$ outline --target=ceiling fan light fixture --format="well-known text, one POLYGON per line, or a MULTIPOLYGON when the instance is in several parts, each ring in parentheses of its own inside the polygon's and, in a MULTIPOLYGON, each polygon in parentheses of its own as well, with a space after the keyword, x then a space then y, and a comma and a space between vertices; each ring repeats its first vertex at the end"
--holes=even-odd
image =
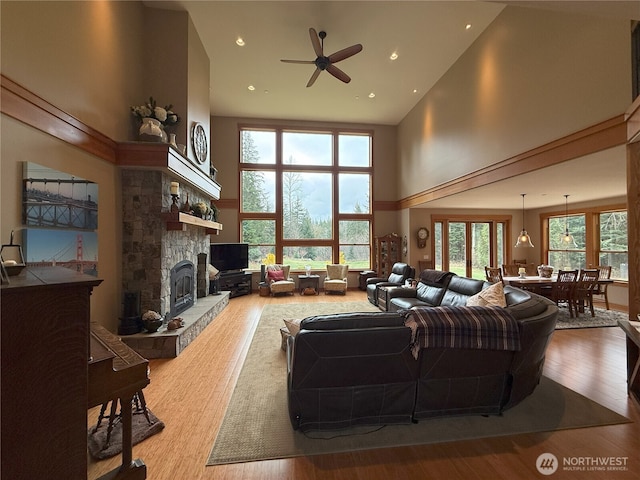
POLYGON ((315 82, 321 72, 326 71, 339 80, 345 83, 349 83, 351 79, 348 75, 335 65, 335 64, 348 58, 362 51, 363 48, 361 44, 355 44, 349 47, 339 50, 328 56, 324 55, 324 39, 327 35, 325 31, 316 32, 315 28, 310 28, 309 33, 313 49, 316 56, 315 60, 293 60, 281 59, 281 62, 303 64, 312 64, 316 67, 306 86, 311 87, 315 82))
POLYGON ((526 194, 521 194, 522 198, 522 224, 523 226, 520 234, 514 247, 517 248, 523 247, 530 248, 535 248, 531 241, 530 237, 527 232, 524 226, 524 218, 525 214, 524 205, 524 198, 526 194))

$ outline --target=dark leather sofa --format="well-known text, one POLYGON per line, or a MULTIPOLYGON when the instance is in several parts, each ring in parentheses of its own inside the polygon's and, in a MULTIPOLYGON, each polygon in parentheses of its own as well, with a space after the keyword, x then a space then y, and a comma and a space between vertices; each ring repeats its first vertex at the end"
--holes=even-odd
POLYGON ((378 288, 385 286, 399 286, 404 285, 407 279, 413 279, 415 275, 415 269, 406 263, 398 262, 392 266, 391 272, 387 278, 381 277, 371 277, 366 280, 366 291, 369 302, 377 306, 378 304, 378 288))
MULTIPOLYGON (((375 425, 409 423, 431 417, 477 414, 498 414, 516 405, 533 392, 540 380, 547 346, 554 331, 558 309, 550 300, 527 291, 505 286, 506 308, 517 322, 521 349, 515 351, 456 348, 421 348, 417 360, 411 353, 411 329, 404 325, 406 311, 338 314, 309 317, 302 321, 297 335, 288 339, 287 352, 289 414, 293 428, 303 431, 337 429, 358 425, 375 425)), ((448 274, 441 277, 451 289, 424 288, 423 293, 431 300, 439 298, 441 303, 430 305, 464 305, 470 292, 489 286, 484 282, 448 274)), ((408 301, 412 297, 398 297, 408 301)))

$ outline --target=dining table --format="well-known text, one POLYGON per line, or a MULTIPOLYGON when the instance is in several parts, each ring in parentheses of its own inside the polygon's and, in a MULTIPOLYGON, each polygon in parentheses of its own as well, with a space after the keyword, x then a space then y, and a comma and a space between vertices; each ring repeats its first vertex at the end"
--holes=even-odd
MULTIPOLYGON (((557 279, 557 275, 555 274, 550 277, 534 276, 507 276, 503 277, 503 282, 505 285, 509 285, 536 293, 543 296, 550 297, 553 289, 553 286, 557 279)), ((597 284, 606 284, 613 283, 614 279, 599 279, 597 284)), ((584 305, 579 305, 580 312, 584 311, 584 305)))
POLYGON ((552 288, 557 278, 556 274, 550 277, 534 276, 503 276, 503 282, 505 285, 509 285, 536 293, 542 294, 552 288))

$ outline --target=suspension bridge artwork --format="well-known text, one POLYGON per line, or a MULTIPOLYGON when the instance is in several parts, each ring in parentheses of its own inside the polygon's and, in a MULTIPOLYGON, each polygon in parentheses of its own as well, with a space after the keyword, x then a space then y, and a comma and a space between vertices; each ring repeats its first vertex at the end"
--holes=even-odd
POLYGON ((25 256, 25 263, 29 266, 62 266, 83 273, 97 275, 98 267, 97 232, 87 232, 87 231, 28 228, 25 232, 26 241, 25 256))
POLYGON ((98 216, 98 187, 96 183, 30 162, 24 164, 23 181, 23 222, 27 227, 24 232, 25 263, 30 266, 62 266, 84 273, 97 275, 98 265, 98 245, 97 238, 98 216))
POLYGON ((98 225, 98 187, 96 183, 30 162, 26 162, 23 177, 23 223, 29 226, 34 226, 58 228, 71 228, 83 230, 96 230, 98 225))

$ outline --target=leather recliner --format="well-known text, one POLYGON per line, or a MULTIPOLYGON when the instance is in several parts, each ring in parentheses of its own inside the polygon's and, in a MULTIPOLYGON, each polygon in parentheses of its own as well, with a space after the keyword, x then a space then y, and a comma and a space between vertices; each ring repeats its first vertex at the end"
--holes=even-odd
POLYGON ((393 265, 392 270, 388 278, 379 277, 375 277, 367 279, 367 284, 366 288, 368 301, 374 305, 378 306, 378 288, 385 286, 400 286, 404 285, 407 279, 413 279, 415 275, 415 269, 406 263, 398 262, 393 265))

